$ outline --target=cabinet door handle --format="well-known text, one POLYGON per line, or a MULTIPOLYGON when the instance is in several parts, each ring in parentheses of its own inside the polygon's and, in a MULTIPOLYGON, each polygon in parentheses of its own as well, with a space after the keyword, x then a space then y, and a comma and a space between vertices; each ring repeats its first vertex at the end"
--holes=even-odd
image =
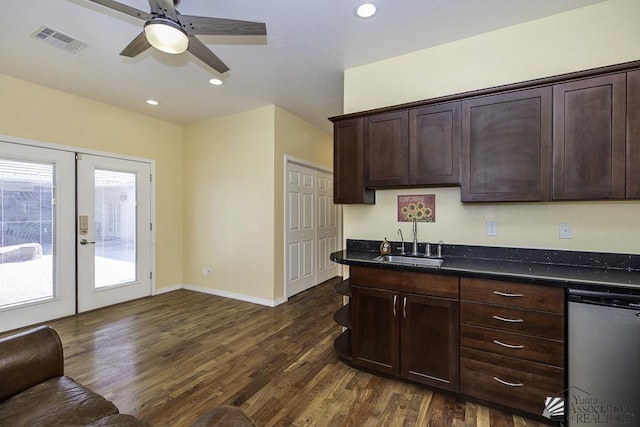
POLYGON ((406 320, 407 317, 406 312, 407 298, 406 295, 403 299, 403 316, 406 320))
POLYGON ((493 318, 493 319, 505 322, 512 323, 522 323, 525 321, 522 319, 512 319, 506 318, 499 316, 494 315, 493 318))
POLYGON ((396 311, 397 301, 397 295, 394 295, 393 298, 393 314, 395 318, 397 315, 396 311))
POLYGON ((522 349, 525 347, 522 345, 516 345, 506 344, 501 342, 497 340, 493 340, 494 343, 501 346, 512 349, 522 349))
POLYGON ((496 295, 507 297, 521 297, 525 296, 523 294, 509 293, 498 291, 494 291, 492 292, 496 295))
POLYGON ((512 387, 522 387, 525 385, 522 383, 514 383, 506 381, 494 376, 493 379, 498 382, 504 385, 506 385, 512 387))

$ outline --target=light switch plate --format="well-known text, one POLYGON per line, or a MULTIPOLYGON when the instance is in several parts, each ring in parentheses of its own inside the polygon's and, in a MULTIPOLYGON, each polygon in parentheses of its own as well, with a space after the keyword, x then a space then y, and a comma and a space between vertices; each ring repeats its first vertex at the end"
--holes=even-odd
POLYGON ((486 235, 489 236, 497 236, 498 234, 498 228, 497 221, 486 221, 486 235))
POLYGON ((572 237, 572 225, 569 223, 560 223, 559 226, 559 238, 562 239, 571 239, 572 237))

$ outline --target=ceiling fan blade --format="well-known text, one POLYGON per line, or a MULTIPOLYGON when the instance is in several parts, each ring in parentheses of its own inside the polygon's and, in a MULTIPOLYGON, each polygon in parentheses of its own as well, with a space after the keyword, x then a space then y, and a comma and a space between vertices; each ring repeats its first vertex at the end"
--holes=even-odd
POLYGON ((198 35, 249 35, 254 36, 267 35, 265 23, 219 18, 205 17, 185 15, 179 14, 179 19, 182 25, 189 34, 198 35))
POLYGON ((190 34, 189 38, 189 42, 188 51, 206 64, 220 73, 223 73, 229 70, 229 69, 213 52, 196 37, 190 34))
POLYGON ((126 46, 122 51, 120 55, 128 57, 134 57, 151 47, 151 45, 148 41, 145 35, 144 30, 126 46))
POLYGON ((131 16, 144 20, 148 20, 152 18, 152 15, 148 13, 121 3, 111 0, 87 0, 92 2, 131 16))
POLYGON ((148 0, 151 10, 150 8, 152 14, 170 18, 172 20, 177 22, 177 13, 175 9, 174 2, 173 0, 148 0))

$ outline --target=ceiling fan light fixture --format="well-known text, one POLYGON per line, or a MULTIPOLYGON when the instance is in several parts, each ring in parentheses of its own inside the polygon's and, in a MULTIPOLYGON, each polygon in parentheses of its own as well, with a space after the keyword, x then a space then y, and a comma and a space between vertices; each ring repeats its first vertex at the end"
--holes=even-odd
POLYGON ((145 35, 149 43, 155 48, 163 52, 173 54, 180 54, 187 50, 189 43, 189 39, 185 31, 176 23, 168 19, 162 18, 153 18, 145 23, 144 28, 145 35))

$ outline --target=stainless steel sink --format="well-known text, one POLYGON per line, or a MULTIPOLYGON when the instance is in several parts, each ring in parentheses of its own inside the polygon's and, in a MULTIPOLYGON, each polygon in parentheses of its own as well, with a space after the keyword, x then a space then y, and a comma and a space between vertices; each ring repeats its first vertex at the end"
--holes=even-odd
POLYGON ((378 261, 398 264, 420 266, 440 268, 445 260, 441 258, 416 257, 414 256, 387 255, 381 255, 373 259, 376 261, 378 261))

